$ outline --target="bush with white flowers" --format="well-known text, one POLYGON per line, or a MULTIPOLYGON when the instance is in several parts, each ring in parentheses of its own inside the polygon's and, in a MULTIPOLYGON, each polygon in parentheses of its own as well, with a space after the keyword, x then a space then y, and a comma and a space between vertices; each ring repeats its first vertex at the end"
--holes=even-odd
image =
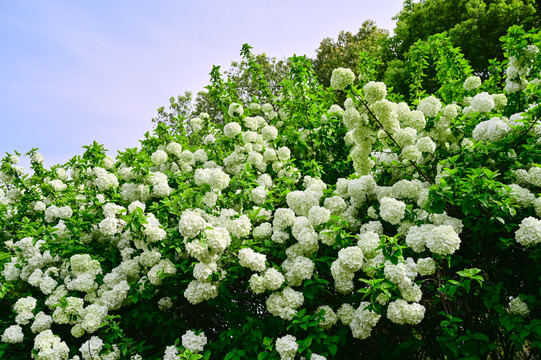
POLYGON ((439 93, 422 94, 409 105, 382 82, 357 83, 352 69, 334 69, 330 89, 319 87, 310 63, 303 57, 291 57, 291 71, 278 94, 265 96, 267 83, 248 50, 243 50, 259 92, 247 101, 227 82, 220 82, 215 68, 208 95, 220 115, 215 118, 203 113, 190 117, 176 133, 162 123, 136 147, 109 157, 97 142, 66 164, 46 167, 43 157, 33 149, 27 153, 31 168, 26 172, 19 164, 19 154, 5 154, 0 167, 0 357, 10 359, 218 359, 371 358, 411 358, 422 352, 425 358, 468 356, 476 348, 476 358, 498 358, 507 347, 537 356, 541 345, 539 277, 541 272, 541 169, 539 59, 534 48, 541 40, 514 29, 506 38, 506 81, 484 81, 466 72, 439 93))

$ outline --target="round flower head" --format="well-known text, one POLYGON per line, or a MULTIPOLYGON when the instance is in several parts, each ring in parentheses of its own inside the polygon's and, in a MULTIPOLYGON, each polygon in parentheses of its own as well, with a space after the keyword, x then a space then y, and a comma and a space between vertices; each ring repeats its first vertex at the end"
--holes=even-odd
POLYGON ((509 303, 509 310, 508 308, 509 313, 522 317, 525 317, 529 315, 530 311, 527 305, 521 298, 517 297, 518 298, 512 298, 509 303))
POLYGON ((541 221, 533 217, 528 217, 523 219, 518 229, 515 234, 515 237, 518 243, 524 246, 533 245, 537 244, 541 242, 541 221))
POLYGON ((227 138, 233 138, 240 134, 241 130, 242 130, 241 127, 238 123, 234 122, 230 122, 224 126, 224 133, 227 138))
POLYGON ((196 335, 193 331, 189 330, 182 336, 182 346, 189 350, 193 353, 202 352, 204 346, 207 342, 207 338, 203 332, 198 335, 196 335))
POLYGON ((369 103, 373 103, 380 100, 384 99, 386 97, 387 93, 386 85, 384 83, 371 81, 364 86, 364 91, 366 99, 369 103))
POLYGON ((442 107, 440 100, 439 100, 433 96, 430 96, 420 101, 417 107, 417 110, 421 111, 426 117, 434 117, 438 114, 442 107))
POLYGON ((481 85, 481 81, 480 77, 476 76, 469 76, 464 82, 463 86, 464 90, 469 91, 476 89, 481 85))
POLYGON ((486 92, 484 92, 477 94, 471 101, 471 107, 472 107, 474 111, 483 112, 487 112, 491 111, 494 107, 494 101, 492 96, 486 92))
POLYGON ((355 75, 352 70, 345 68, 338 68, 333 70, 330 81, 333 88, 337 90, 343 90, 349 85, 353 83, 355 79, 355 75))
POLYGON ((297 354, 298 345, 294 336, 290 335, 286 335, 277 339, 276 344, 276 349, 280 355, 282 360, 290 360, 294 359, 296 352, 297 354))
POLYGON ((239 104, 235 103, 232 103, 229 107, 228 111, 228 115, 232 117, 239 116, 241 116, 242 115, 244 111, 243 107, 239 104))

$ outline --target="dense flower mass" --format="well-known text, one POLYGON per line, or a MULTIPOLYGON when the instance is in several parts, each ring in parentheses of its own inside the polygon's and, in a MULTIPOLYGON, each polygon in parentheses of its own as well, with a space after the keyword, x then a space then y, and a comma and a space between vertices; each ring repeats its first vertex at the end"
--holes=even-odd
MULTIPOLYGON (((436 87, 428 92, 421 80, 410 96, 365 75, 379 72, 368 68, 357 80, 352 70, 341 68, 333 70, 329 88, 320 87, 310 64, 300 57, 292 58, 280 90, 270 89, 259 64, 244 47, 242 67, 249 68, 251 90, 244 94, 232 78, 222 82, 217 68, 213 69, 211 86, 196 101, 208 101, 208 113, 174 104, 174 130, 161 124, 136 147, 112 157, 98 144, 87 146, 84 154, 50 169, 35 148, 25 155, 7 153, 0 163, 0 354, 15 359, 189 359, 201 356, 205 359, 339 359, 359 356, 369 358, 413 358, 421 349, 425 358, 500 358, 504 343, 513 349, 507 358, 535 356, 540 342, 538 329, 541 226, 541 172, 538 71, 541 66, 534 35, 520 38, 518 30, 506 40, 508 68, 495 73, 506 77, 504 95, 501 76, 483 72, 484 83, 459 61, 438 61, 436 87)), ((447 47, 429 56, 448 56, 447 47)))

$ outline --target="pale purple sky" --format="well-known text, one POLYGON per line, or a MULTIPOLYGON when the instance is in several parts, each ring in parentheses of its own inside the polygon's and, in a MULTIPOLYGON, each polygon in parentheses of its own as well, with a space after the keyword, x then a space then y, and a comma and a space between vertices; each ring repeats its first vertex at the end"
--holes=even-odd
POLYGON ((168 104, 168 99, 189 90, 195 93, 207 85, 212 65, 221 65, 225 71, 233 60, 239 60, 242 43, 250 44, 254 52, 282 58, 297 54, 312 57, 324 37, 336 38, 340 30, 356 32, 364 20, 373 19, 378 27, 392 31, 395 25, 391 18, 401 10, 403 0, 356 0, 251 1, 125 0, 113 1, 3 0, 0 9, 0 43, 2 47, 0 61, 0 157, 15 150, 25 153, 35 146, 45 156, 47 166, 65 162, 70 158, 83 152, 82 146, 97 141, 110 150, 111 155, 127 147, 136 147, 145 132, 153 129, 151 118, 155 116, 157 108, 168 104))

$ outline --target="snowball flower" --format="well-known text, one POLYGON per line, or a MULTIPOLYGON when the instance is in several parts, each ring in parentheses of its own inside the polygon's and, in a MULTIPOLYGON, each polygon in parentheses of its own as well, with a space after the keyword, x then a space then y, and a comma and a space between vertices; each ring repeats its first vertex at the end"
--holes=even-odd
POLYGON ((254 271, 264 271, 266 267, 265 263, 266 259, 266 255, 255 252, 249 248, 244 248, 239 251, 239 264, 244 267, 247 267, 254 271))
POLYGON ((492 96, 486 92, 482 92, 473 97, 471 101, 471 105, 470 105, 473 109, 474 111, 483 112, 487 112, 491 111, 494 107, 494 100, 492 96))
POLYGON ((349 85, 353 83, 355 79, 355 75, 352 70, 345 68, 338 68, 333 70, 330 82, 332 87, 337 90, 343 90, 349 85))
POLYGON ((463 86, 464 90, 469 91, 476 89, 481 85, 481 81, 480 77, 476 76, 470 76, 464 81, 463 86))
POLYGON ((524 246, 533 245, 541 243, 541 220, 537 219, 533 217, 528 217, 523 219, 518 229, 515 234, 515 238, 519 244, 524 246))
POLYGON ((365 97, 368 102, 370 104, 383 99, 386 97, 387 93, 386 85, 382 82, 377 82, 371 81, 365 85, 363 89, 364 91, 365 97))
POLYGON ((165 151, 161 150, 156 150, 151 156, 151 160, 153 164, 158 166, 166 162, 167 160, 167 154, 165 151))
POLYGON ((236 103, 232 103, 229 107, 228 111, 228 115, 232 117, 239 116, 240 116, 243 114, 244 110, 242 106, 240 104, 236 103))
POLYGON ((234 122, 230 122, 224 126, 224 133, 227 138, 233 138, 240 134, 241 130, 242 130, 241 127, 238 123, 234 122))
POLYGON ((418 275, 425 276, 431 275, 435 273, 436 267, 435 261, 431 258, 422 258, 417 261, 417 269, 419 273, 420 274, 418 275))
POLYGON ((24 335, 22 331, 22 327, 18 325, 13 325, 5 329, 4 333, 2 334, 1 341, 7 343, 19 343, 23 341, 24 337, 24 335))
POLYGON ((517 297, 518 298, 512 298, 509 303, 509 313, 522 317, 525 317, 529 315, 530 311, 527 305, 521 298, 517 297))
POLYGON ((421 111, 426 117, 434 117, 438 114, 442 107, 440 100, 439 100, 433 96, 428 96, 428 97, 420 101, 417 107, 417 110, 421 111))
POLYGON ((404 202, 391 198, 387 197, 383 197, 380 201, 380 215, 382 219, 394 225, 398 224, 404 217, 405 213, 406 205, 404 202))
POLYGON ((461 241, 453 227, 446 225, 442 225, 434 228, 426 241, 426 245, 431 252, 436 253, 442 255, 453 254, 459 247, 461 241))
POLYGON ((282 360, 290 360, 294 359, 296 352, 297 354, 298 345, 294 336, 290 335, 286 335, 277 339, 276 344, 276 349, 280 355, 282 360))
POLYGON ((472 133, 473 138, 476 142, 481 141, 485 142, 492 141, 492 142, 501 140, 506 135, 511 131, 511 128, 504 122, 500 119, 495 117, 477 124, 472 133))
POLYGON ((197 353, 204 350, 203 349, 207 342, 207 338, 202 331, 198 336, 193 331, 189 330, 182 336, 182 346, 189 350, 193 353, 197 353))
POLYGON ((205 229, 207 225, 206 221, 196 212, 191 210, 187 210, 182 213, 181 218, 179 222, 179 230, 182 236, 189 238, 193 238, 199 234, 201 230, 205 229))

